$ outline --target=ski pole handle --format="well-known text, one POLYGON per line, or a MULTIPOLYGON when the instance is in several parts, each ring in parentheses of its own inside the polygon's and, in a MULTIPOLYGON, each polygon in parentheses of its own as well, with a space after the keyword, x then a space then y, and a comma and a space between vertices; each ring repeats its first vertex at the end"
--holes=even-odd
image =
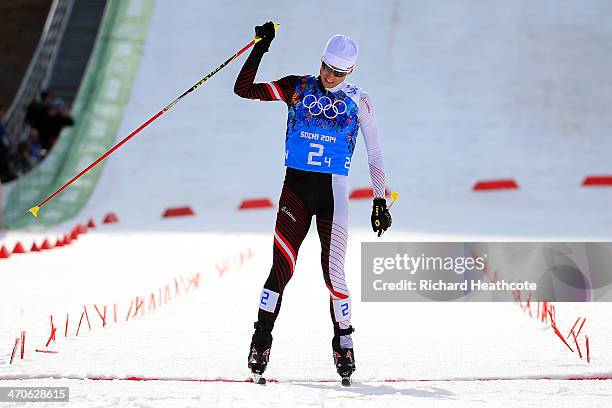
MULTIPOLYGON (((253 41, 254 43, 255 44, 261 40, 263 38, 261 37, 255 37, 253 41)), ((280 24, 276 23, 274 23, 274 26, 275 30, 279 28, 280 26, 280 24)))
POLYGON ((392 197, 392 201, 389 206, 388 209, 391 209, 394 204, 398 199, 399 198, 399 194, 398 193, 394 191, 391 195, 392 197))

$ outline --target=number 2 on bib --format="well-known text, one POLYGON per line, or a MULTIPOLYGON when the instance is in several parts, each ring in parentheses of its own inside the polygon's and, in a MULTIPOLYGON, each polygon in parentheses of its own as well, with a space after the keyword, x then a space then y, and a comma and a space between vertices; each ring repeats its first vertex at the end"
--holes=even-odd
MULTIPOLYGON (((323 156, 324 150, 324 146, 320 144, 314 143, 310 143, 310 147, 318 150, 309 152, 307 164, 310 165, 321 166, 323 162, 317 161, 314 159, 317 157, 319 157, 323 156)), ((323 161, 324 162, 330 167, 331 165, 331 157, 325 157, 323 161)))

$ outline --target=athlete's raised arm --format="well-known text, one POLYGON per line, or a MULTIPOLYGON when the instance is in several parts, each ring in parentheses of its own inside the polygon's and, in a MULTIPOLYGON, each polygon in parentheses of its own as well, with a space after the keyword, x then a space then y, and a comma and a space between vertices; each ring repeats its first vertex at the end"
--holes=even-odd
POLYGON ((249 56, 245 62, 237 78, 234 88, 235 94, 243 98, 267 101, 281 100, 288 104, 297 83, 298 76, 288 76, 272 82, 266 83, 254 83, 257 71, 263 56, 268 50, 271 43, 275 35, 275 30, 273 22, 268 22, 255 28, 256 36, 262 38, 255 45, 249 56))

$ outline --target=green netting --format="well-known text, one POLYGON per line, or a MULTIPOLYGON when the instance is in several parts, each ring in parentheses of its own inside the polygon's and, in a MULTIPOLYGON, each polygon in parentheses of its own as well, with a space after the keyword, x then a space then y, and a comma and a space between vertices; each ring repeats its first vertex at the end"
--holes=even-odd
POLYGON ((64 131, 48 157, 31 172, 16 182, 9 194, 4 213, 5 226, 9 229, 52 226, 76 216, 86 203, 93 191, 101 173, 103 163, 89 172, 42 208, 37 219, 33 218, 27 211, 80 172, 112 146, 118 134, 120 124, 138 69, 155 0, 135 0, 131 1, 109 0, 96 44, 73 108, 76 125, 64 131))

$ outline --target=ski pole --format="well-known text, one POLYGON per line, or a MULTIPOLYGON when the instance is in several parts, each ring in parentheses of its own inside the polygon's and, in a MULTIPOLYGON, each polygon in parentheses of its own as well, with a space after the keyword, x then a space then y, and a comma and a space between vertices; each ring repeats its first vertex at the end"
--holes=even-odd
MULTIPOLYGON (((70 185, 105 159, 154 121, 174 107, 177 103, 187 95, 195 90, 203 84, 210 78, 259 41, 262 39, 256 36, 252 41, 245 46, 219 66, 195 84, 172 102, 148 120, 101 156, 57 190, 37 205, 27 210, 36 218, 41 207, 42 207, 70 185)), ((279 28, 281 24, 275 24, 275 29, 279 28)))
POLYGON ((391 208, 398 199, 399 198, 399 194, 396 192, 392 192, 391 197, 392 197, 392 201, 389 206, 388 209, 392 209, 391 208))

